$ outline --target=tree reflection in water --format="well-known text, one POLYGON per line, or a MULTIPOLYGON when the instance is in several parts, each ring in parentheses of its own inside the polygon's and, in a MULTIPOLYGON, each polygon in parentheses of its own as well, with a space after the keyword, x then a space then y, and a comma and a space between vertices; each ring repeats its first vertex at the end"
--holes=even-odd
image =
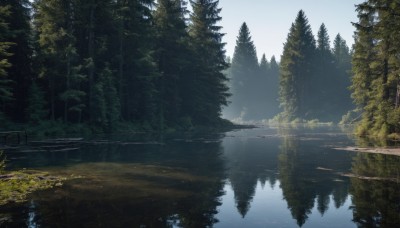
POLYGON ((398 227, 400 223, 400 157, 377 154, 358 153, 354 160, 352 167, 352 171, 357 177, 351 178, 351 185, 350 192, 352 196, 353 205, 351 208, 353 211, 353 221, 360 227, 398 227))
MULTIPOLYGON (((222 135, 212 136, 212 140, 203 137, 191 136, 190 139, 184 137, 178 140, 167 140, 163 143, 157 144, 121 144, 117 143, 88 145, 74 154, 70 153, 66 160, 61 161, 63 165, 56 168, 46 168, 56 173, 82 175, 84 178, 68 181, 63 187, 37 193, 32 197, 35 207, 30 207, 30 202, 23 205, 12 205, 0 208, 0 218, 4 213, 10 215, 9 219, 2 220, 0 224, 9 227, 23 227, 28 223, 43 227, 170 227, 174 226, 183 227, 209 227, 218 222, 215 218, 225 183, 225 171, 220 142, 222 135)), ((47 162, 54 158, 48 157, 41 160, 47 162)))
POLYGON ((278 138, 267 140, 262 140, 256 137, 244 138, 228 138, 224 140, 224 155, 227 162, 227 177, 234 193, 236 207, 243 219, 250 209, 254 197, 255 191, 258 181, 264 186, 268 180, 270 186, 274 186, 277 178, 276 172, 277 168, 277 153, 279 142, 278 138))
MULTIPOLYGON (((239 131, 231 137, 195 135, 169 139, 161 139, 159 143, 99 143, 83 145, 79 150, 56 154, 52 153, 30 154, 26 155, 26 161, 19 159, 14 165, 20 168, 30 164, 57 173, 82 175, 84 178, 68 181, 63 187, 36 193, 30 202, 20 205, 8 205, 0 208, 0 226, 13 227, 37 226, 46 227, 74 227, 78 226, 93 227, 200 227, 225 226, 217 221, 227 218, 217 216, 221 211, 226 209, 222 204, 224 189, 232 188, 235 210, 229 218, 239 219, 246 222, 260 222, 276 208, 269 202, 257 202, 258 195, 273 191, 261 192, 261 188, 275 188, 274 194, 279 195, 283 198, 275 201, 286 215, 275 219, 278 224, 286 224, 288 216, 294 219, 298 226, 309 225, 316 228, 315 219, 324 224, 333 210, 344 212, 349 218, 345 226, 357 225, 361 227, 396 227, 400 222, 400 189, 399 185, 400 165, 400 158, 386 155, 366 154, 332 150, 323 145, 342 143, 343 139, 334 135, 314 134, 307 134, 291 130, 281 130, 277 136, 275 131, 270 135, 265 135, 265 129, 239 131), (45 168, 42 164, 55 164, 57 168, 45 168), (349 205, 350 195, 352 203, 351 212, 345 205, 349 205), (260 209, 259 204, 265 204, 262 211, 253 212, 260 209)), ((146 142, 153 142, 154 138, 150 137, 146 142)), ((261 199, 272 199, 267 197, 261 199)))

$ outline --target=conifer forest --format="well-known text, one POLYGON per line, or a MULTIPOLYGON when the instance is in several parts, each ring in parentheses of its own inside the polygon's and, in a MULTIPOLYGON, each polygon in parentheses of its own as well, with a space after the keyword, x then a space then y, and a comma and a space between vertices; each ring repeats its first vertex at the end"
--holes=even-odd
POLYGON ((170 0, 0 0, 0 227, 144 227, 221 228, 244 227, 256 228, 329 227, 352 228, 370 227, 389 228, 400 227, 400 0, 170 0))
POLYGON ((328 29, 323 22, 315 35, 312 31, 306 13, 300 9, 291 26, 280 57, 263 55, 258 60, 256 48, 252 40, 251 31, 245 21, 238 30, 235 50, 232 58, 226 55, 220 23, 223 19, 220 15, 221 10, 216 0, 139 0, 34 0, 1 0, 0 5, 0 118, 3 129, 12 129, 18 126, 29 126, 36 130, 64 128, 77 131, 88 128, 96 132, 114 132, 122 126, 152 130, 178 129, 187 130, 197 126, 225 126, 230 120, 251 121, 273 120, 279 122, 297 122, 314 120, 326 122, 357 124, 357 134, 384 137, 400 131, 400 88, 398 56, 398 22, 399 2, 391 0, 369 0, 355 6, 359 20, 352 23, 355 27, 354 44, 350 48, 340 34, 329 38, 328 29))

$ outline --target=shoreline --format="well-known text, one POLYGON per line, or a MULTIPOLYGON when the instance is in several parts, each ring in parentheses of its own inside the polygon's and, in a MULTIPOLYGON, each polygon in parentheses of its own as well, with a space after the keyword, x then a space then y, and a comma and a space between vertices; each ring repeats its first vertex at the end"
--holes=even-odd
POLYGON ((355 152, 367 153, 378 154, 383 154, 387 155, 400 156, 400 147, 396 148, 381 148, 363 147, 339 147, 335 148, 332 149, 336 150, 341 150, 355 152))

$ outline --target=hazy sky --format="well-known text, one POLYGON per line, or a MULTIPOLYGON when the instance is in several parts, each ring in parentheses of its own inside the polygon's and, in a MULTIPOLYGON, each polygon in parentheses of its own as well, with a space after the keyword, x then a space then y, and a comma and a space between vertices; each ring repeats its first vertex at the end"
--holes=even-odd
POLYGON ((339 32, 350 47, 353 43, 353 38, 354 28, 350 22, 357 22, 357 15, 355 11, 355 5, 364 2, 363 0, 245 0, 221 0, 219 5, 222 9, 221 15, 223 18, 221 24, 223 27, 223 32, 226 33, 224 40, 227 44, 226 48, 228 56, 233 56, 234 48, 241 23, 246 22, 250 30, 259 58, 264 52, 268 59, 274 54, 279 60, 283 49, 283 44, 286 40, 289 29, 296 17, 299 10, 304 10, 307 17, 312 28, 313 34, 316 35, 321 24, 324 23, 327 27, 331 42, 339 32))

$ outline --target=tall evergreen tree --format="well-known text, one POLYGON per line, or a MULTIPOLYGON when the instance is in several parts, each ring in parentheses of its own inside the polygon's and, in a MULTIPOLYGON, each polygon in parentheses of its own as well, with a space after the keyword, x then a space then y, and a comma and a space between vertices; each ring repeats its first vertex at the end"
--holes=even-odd
POLYGON ((191 100, 193 102, 191 106, 186 109, 191 115, 196 123, 207 124, 215 123, 219 121, 223 104, 227 106, 227 99, 229 95, 229 89, 226 84, 227 78, 223 72, 228 66, 225 59, 225 51, 224 49, 225 43, 221 43, 223 35, 220 31, 222 27, 216 24, 222 19, 219 15, 222 9, 218 8, 219 0, 195 0, 191 2, 193 12, 190 17, 191 19, 191 24, 189 28, 189 33, 192 40, 192 48, 194 52, 194 68, 191 88, 192 88, 191 100))
POLYGON ((361 123, 358 128, 358 133, 364 135, 384 137, 388 134, 400 131, 399 107, 400 93, 399 85, 400 81, 398 74, 400 68, 396 57, 400 47, 398 40, 400 36, 398 32, 400 25, 399 21, 400 3, 396 1, 388 0, 370 0, 356 6, 360 22, 354 24, 357 30, 355 36, 356 40, 355 45, 353 63, 353 69, 354 75, 352 81, 353 97, 358 107, 363 113, 361 123))
POLYGON ((185 21, 185 16, 187 13, 186 6, 186 2, 181 0, 159 0, 157 8, 154 14, 154 22, 157 33, 156 38, 156 45, 158 66, 158 70, 161 74, 158 84, 160 112, 163 118, 168 122, 175 124, 182 115, 181 109, 183 100, 186 98, 182 96, 185 82, 188 72, 188 65, 190 64, 188 61, 190 55, 189 51, 187 27, 185 21))
POLYGON ((155 78, 158 76, 154 52, 154 32, 152 28, 153 16, 150 9, 154 6, 154 0, 117 0, 115 10, 115 26, 117 30, 114 40, 115 45, 111 48, 117 51, 110 55, 118 56, 112 61, 118 73, 118 88, 121 106, 121 118, 126 121, 131 121, 151 123, 155 121, 156 105, 156 95, 155 78))
POLYGON ((263 54, 259 65, 261 75, 262 74, 267 75, 270 68, 270 66, 265 54, 263 54))
POLYGON ((279 107, 279 83, 280 67, 277 61, 276 60, 275 56, 272 56, 269 62, 268 81, 268 85, 266 89, 267 91, 268 109, 267 117, 272 118, 274 117, 281 112, 280 108, 279 107))
POLYGON ((32 71, 31 67, 32 57, 31 37, 32 35, 30 22, 31 18, 30 2, 27 0, 2 0, 0 3, 0 7, 4 7, 8 5, 10 10, 10 14, 5 21, 8 25, 10 32, 4 34, 7 40, 15 44, 10 47, 9 52, 13 54, 8 58, 11 65, 11 67, 7 70, 9 79, 13 82, 11 87, 13 92, 13 100, 12 105, 8 106, 8 114, 13 117, 12 119, 19 122, 24 121, 25 113, 24 109, 27 105, 28 93, 32 77, 32 71))
POLYGON ((334 70, 335 74, 333 84, 337 88, 336 91, 332 91, 332 103, 336 104, 331 111, 333 113, 338 115, 336 116, 342 115, 346 112, 355 108, 354 107, 351 97, 351 93, 350 89, 351 83, 351 54, 350 50, 345 41, 338 33, 335 38, 332 52, 333 56, 335 69, 334 70))
POLYGON ((281 105, 283 108, 283 118, 289 121, 298 118, 302 118, 306 119, 310 118, 309 108, 312 104, 306 99, 311 96, 312 91, 310 85, 313 80, 312 74, 313 68, 312 60, 315 54, 315 40, 311 30, 311 28, 303 11, 300 10, 295 21, 292 25, 286 41, 284 45, 284 50, 281 59, 280 84, 280 97, 281 105))
POLYGON ((233 94, 231 100, 230 108, 229 112, 231 113, 230 118, 241 118, 245 120, 249 120, 254 112, 254 103, 258 100, 262 100, 262 97, 256 97, 256 88, 253 87, 259 84, 259 68, 256 50, 251 37, 249 29, 246 23, 243 23, 239 31, 239 34, 236 41, 235 51, 233 56, 231 68, 230 70, 232 83, 231 93, 233 94))
POLYGON ((326 27, 324 23, 320 26, 317 37, 317 50, 323 52, 325 53, 323 54, 329 55, 330 53, 330 41, 327 28, 326 27))
POLYGON ((8 59, 11 55, 9 48, 12 44, 7 38, 10 33, 9 27, 6 19, 10 16, 10 5, 4 6, 0 6, 0 121, 2 121, 5 109, 6 102, 10 101, 12 98, 12 94, 10 86, 10 81, 8 77, 8 69, 11 65, 8 59))
POLYGON ((332 98, 338 95, 337 94, 338 86, 334 83, 337 76, 335 74, 335 67, 330 45, 330 40, 326 26, 322 24, 319 29, 317 37, 317 47, 315 55, 315 59, 311 61, 313 61, 315 66, 313 74, 314 74, 314 78, 311 89, 313 90, 315 95, 308 98, 314 105, 312 108, 312 118, 316 118, 327 121, 332 120, 333 114, 338 108, 336 103, 332 102, 332 98))
POLYGON ((75 1, 71 0, 66 1, 56 0, 37 0, 34 5, 36 11, 34 21, 39 40, 38 40, 42 64, 40 73, 47 81, 50 100, 51 114, 51 119, 63 118, 65 122, 69 120, 68 115, 70 111, 76 111, 80 115, 84 106, 83 99, 86 93, 81 90, 81 83, 85 77, 79 72, 82 66, 78 62, 79 60, 76 47, 75 26, 77 13, 76 10, 78 6, 75 1))
POLYGON ((120 119, 120 105, 119 98, 116 87, 116 82, 114 78, 113 74, 108 65, 107 64, 103 70, 100 74, 96 84, 94 88, 95 89, 94 94, 93 104, 95 112, 94 120, 97 122, 97 125, 103 127, 104 131, 111 132, 115 129, 117 121, 120 119))
POLYGON ((30 87, 28 101, 28 105, 26 109, 27 120, 32 124, 36 124, 35 125, 39 124, 43 121, 45 121, 48 117, 48 111, 44 92, 43 91, 37 84, 36 82, 33 82, 30 87))

